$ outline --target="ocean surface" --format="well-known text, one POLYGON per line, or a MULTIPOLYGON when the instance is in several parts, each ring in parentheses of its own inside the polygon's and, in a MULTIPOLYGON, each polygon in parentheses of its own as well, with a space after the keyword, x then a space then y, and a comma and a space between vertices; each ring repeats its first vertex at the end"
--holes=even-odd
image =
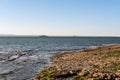
POLYGON ((0 80, 31 80, 34 75, 38 72, 44 67, 52 64, 50 61, 50 57, 60 52, 72 51, 76 51, 81 50, 88 48, 93 47, 104 45, 116 44, 120 44, 120 37, 0 37, 0 80))

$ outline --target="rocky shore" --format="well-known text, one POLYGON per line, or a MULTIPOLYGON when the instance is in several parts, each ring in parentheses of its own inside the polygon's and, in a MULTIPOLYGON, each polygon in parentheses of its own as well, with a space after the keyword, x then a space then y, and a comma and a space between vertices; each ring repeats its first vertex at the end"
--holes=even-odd
POLYGON ((104 46, 98 47, 94 49, 89 49, 81 51, 76 52, 62 53, 56 55, 51 58, 51 60, 55 63, 51 66, 48 66, 46 67, 32 79, 35 80, 120 80, 120 45, 111 45, 107 46, 104 46))

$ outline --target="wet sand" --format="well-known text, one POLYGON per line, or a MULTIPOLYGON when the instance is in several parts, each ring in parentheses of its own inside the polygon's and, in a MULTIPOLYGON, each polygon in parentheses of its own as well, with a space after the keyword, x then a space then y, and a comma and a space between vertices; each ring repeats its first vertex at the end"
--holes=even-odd
POLYGON ((46 67, 32 79, 35 80, 101 80, 120 80, 120 45, 118 44, 119 45, 115 45, 103 46, 92 49, 89 49, 85 50, 76 52, 60 53, 52 57, 51 60, 55 63, 51 66, 48 66, 46 67))

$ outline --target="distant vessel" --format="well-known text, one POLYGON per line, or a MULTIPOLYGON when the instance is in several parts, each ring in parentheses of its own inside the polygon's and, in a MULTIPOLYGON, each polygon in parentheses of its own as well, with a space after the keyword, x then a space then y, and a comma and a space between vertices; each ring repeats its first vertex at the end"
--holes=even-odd
POLYGON ((40 35, 42 36, 38 36, 41 37, 50 37, 46 35, 40 35))
POLYGON ((75 35, 74 35, 71 37, 79 37, 75 35))

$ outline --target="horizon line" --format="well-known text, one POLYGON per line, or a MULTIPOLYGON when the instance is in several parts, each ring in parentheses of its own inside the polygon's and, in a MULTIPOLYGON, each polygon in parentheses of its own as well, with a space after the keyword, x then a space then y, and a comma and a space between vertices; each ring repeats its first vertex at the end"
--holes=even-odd
POLYGON ((120 37, 120 36, 114 35, 115 36, 111 35, 97 35, 99 36, 95 35, 23 35, 9 34, 0 34, 0 37, 120 37))

